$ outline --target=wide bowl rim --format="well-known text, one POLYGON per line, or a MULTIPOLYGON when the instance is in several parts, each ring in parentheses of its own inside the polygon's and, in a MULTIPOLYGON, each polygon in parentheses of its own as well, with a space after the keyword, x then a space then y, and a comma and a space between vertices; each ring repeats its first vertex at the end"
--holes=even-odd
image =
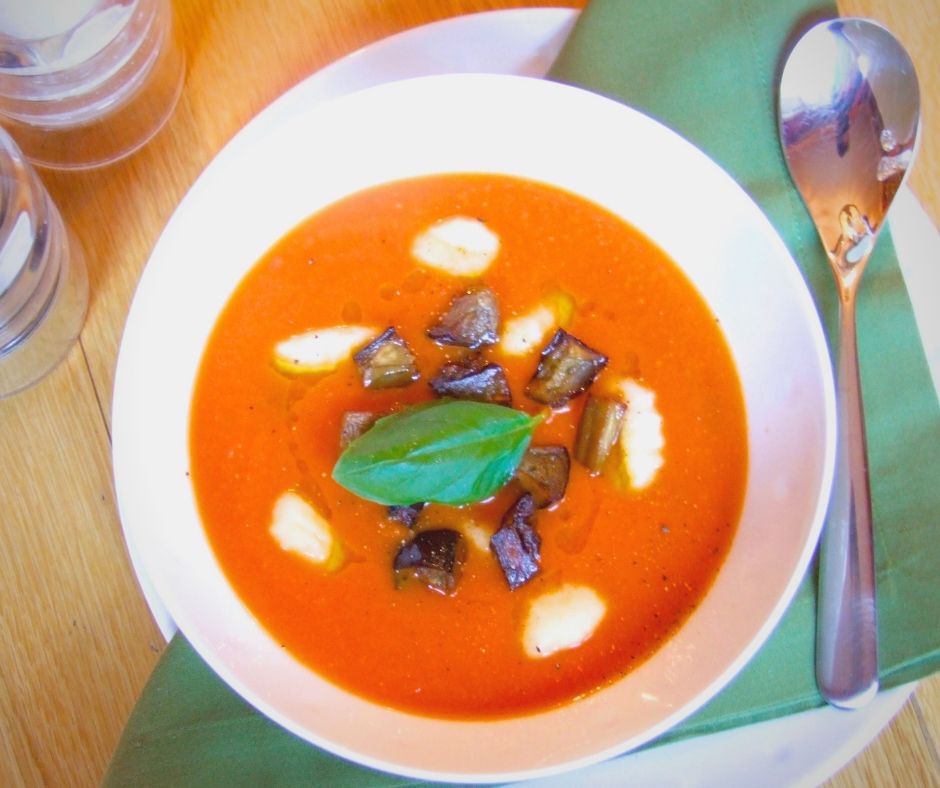
MULTIPOLYGON (((243 698, 287 729, 336 754, 374 768, 425 779, 492 782, 547 775, 593 763, 648 742, 702 706, 742 668, 773 630, 793 597, 808 566, 822 526, 834 462, 835 396, 825 338, 811 295, 781 239, 760 210, 734 181, 695 147, 659 123, 626 106, 578 88, 525 77, 498 75, 449 75, 416 78, 378 86, 328 102, 273 128, 238 156, 218 157, 205 171, 180 204, 158 242, 138 286, 121 343, 115 379, 112 420, 115 485, 119 509, 125 528, 136 528, 160 494, 151 488, 142 507, 143 448, 155 427, 142 421, 141 392, 156 371, 141 362, 141 349, 154 349, 153 326, 164 326, 163 340, 178 348, 191 338, 179 325, 166 326, 166 317, 153 293, 166 293, 171 282, 187 276, 180 263, 168 264, 213 196, 232 185, 235 171, 257 175, 268 166, 284 163, 278 153, 304 135, 321 135, 333 123, 332 134, 354 119, 405 106, 413 111, 421 101, 477 103, 480 107, 498 106, 510 113, 514 104, 550 115, 564 109, 575 129, 588 134, 587 119, 648 131, 670 148, 696 162, 750 220, 781 267, 780 274, 793 292, 812 351, 811 363, 818 375, 821 433, 818 462, 818 493, 810 504, 803 542, 773 607, 738 652, 693 698, 635 735, 593 750, 588 742, 581 757, 511 769, 447 770, 389 760, 324 736, 275 709, 264 694, 249 686, 204 632, 205 620, 193 615, 179 592, 181 576, 155 557, 156 535, 152 529, 139 542, 142 564, 174 620, 204 660, 243 698)), ((312 211, 306 209, 286 219, 273 216, 265 219, 288 229, 312 211)), ((277 236, 245 254, 256 260, 277 236)), ((455 723, 432 720, 433 725, 475 727, 478 723, 455 723)), ((358 182, 342 187, 352 192, 369 183, 358 182)), ((394 711, 408 725, 416 716, 394 711)), ((185 486, 189 482, 176 477, 172 483, 185 486)), ((379 174, 372 183, 390 179, 379 174)), ((229 290, 241 275, 229 279, 229 290)), ((515 122, 525 122, 517 110, 515 122)), ((182 467, 172 469, 179 478, 182 467)))

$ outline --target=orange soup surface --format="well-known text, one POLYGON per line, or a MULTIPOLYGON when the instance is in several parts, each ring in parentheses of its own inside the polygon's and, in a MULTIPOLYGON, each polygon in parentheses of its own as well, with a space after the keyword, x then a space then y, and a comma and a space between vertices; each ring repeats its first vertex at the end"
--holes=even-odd
MULTIPOLYGON (((663 644, 703 598, 729 549, 741 510, 747 463, 744 404, 733 360, 714 316, 676 265, 634 227, 584 199, 543 184, 505 176, 453 174, 393 182, 352 195, 315 214, 278 242, 242 281, 221 315, 206 348, 195 388, 190 425, 191 476, 205 530, 229 580, 254 615, 284 648, 332 682, 383 704, 427 715, 466 719, 498 717, 546 709, 599 689, 637 666, 663 644), (662 463, 649 483, 634 489, 615 473, 592 475, 573 459, 565 498, 533 517, 541 543, 539 572, 513 591, 485 542, 519 493, 515 480, 488 501, 457 509, 431 504, 422 513, 417 528, 471 520, 485 541, 469 542, 461 576, 453 594, 438 593, 415 581, 396 586, 392 565, 396 553, 414 533, 386 517, 386 507, 354 496, 330 477, 340 453, 340 423, 347 410, 387 414, 434 397, 427 382, 463 350, 434 343, 425 333, 458 294, 480 280, 496 294, 503 326, 553 294, 564 293, 574 306, 564 329, 610 359, 590 390, 604 390, 627 378, 652 392, 661 419, 662 463), (324 376, 286 375, 271 362, 276 343, 312 329, 341 325, 393 326, 413 351, 421 378, 407 386, 368 391, 352 358, 324 376), (528 655, 521 644, 532 601, 567 584, 592 588, 607 607, 603 618, 585 642, 541 658, 528 655), (422 265, 410 252, 415 237, 437 222, 455 215, 479 220, 499 238, 499 250, 489 269, 471 281, 422 265), (282 548, 270 533, 273 503, 287 490, 298 491, 329 522, 345 556, 339 569, 326 569, 282 548)), ((538 363, 541 346, 522 356, 509 356, 497 344, 481 352, 506 370, 514 408, 549 415, 535 430, 531 445, 562 444, 571 451, 587 393, 552 411, 527 397, 524 390, 538 363)))

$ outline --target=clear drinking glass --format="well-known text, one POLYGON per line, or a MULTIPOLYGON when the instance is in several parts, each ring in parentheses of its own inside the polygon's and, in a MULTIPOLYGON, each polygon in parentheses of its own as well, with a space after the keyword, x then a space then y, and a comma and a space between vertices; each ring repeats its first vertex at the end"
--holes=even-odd
POLYGON ((169 118, 181 92, 185 59, 173 33, 172 10, 168 0, 0 0, 0 120, 27 156, 36 164, 57 169, 81 169, 104 165, 129 155, 150 140, 169 118))
POLYGON ((87 276, 80 247, 67 231, 55 206, 33 168, 9 136, 0 127, 0 398, 16 393, 39 380, 63 358, 78 336, 85 317, 88 300, 87 276))

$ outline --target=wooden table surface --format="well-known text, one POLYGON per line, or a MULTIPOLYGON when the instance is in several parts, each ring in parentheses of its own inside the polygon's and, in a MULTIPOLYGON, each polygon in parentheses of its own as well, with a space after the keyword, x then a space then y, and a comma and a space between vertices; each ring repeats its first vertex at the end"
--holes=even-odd
MULTIPOLYGON (((165 130, 141 152, 111 167, 83 173, 41 173, 54 200, 87 249, 91 292, 89 315, 80 340, 65 362, 33 389, 0 402, 0 786, 93 785, 99 783, 128 716, 164 645, 137 585, 125 549, 115 504, 110 459, 110 404, 118 345, 132 295, 151 249, 180 199, 219 149, 262 108, 305 76, 358 48, 405 29, 450 16, 507 7, 585 4, 535 0, 176 0, 175 9, 188 63, 183 98, 165 130)), ((922 82, 927 130, 911 185, 936 225, 940 223, 940 5, 936 0, 841 0, 842 13, 874 17, 893 29, 914 56, 922 82)), ((940 784, 940 675, 922 682, 912 700, 873 744, 831 781, 833 785, 927 786, 940 784)))

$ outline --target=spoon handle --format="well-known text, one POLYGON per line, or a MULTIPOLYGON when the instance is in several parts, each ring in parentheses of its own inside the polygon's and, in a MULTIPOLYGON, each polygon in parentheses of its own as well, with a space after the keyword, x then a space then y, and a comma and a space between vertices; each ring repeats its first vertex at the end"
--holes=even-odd
POLYGON ((819 571, 816 670, 818 688, 828 703, 841 708, 859 708, 868 702, 878 690, 877 619, 872 524, 865 433, 857 351, 855 311, 855 287, 842 288, 840 311, 840 337, 837 382, 838 427, 835 476, 829 510, 822 537, 819 571))

